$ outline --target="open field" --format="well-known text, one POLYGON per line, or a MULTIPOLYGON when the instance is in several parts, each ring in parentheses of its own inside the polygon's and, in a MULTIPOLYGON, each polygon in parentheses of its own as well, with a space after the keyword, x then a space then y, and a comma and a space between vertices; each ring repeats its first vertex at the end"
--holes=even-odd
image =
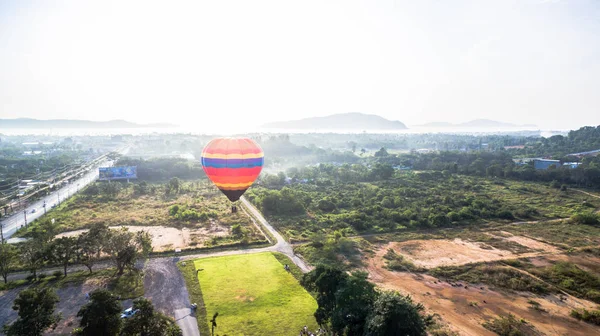
POLYGON ((220 313, 217 319, 218 327, 215 332, 222 335, 297 335, 302 327, 307 325, 313 330, 317 326, 313 314, 316 310, 317 304, 313 297, 299 284, 292 274, 284 270, 283 264, 270 253, 253 254, 218 257, 194 260, 195 269, 200 269, 197 278, 200 284, 202 299, 206 308, 206 324, 210 320, 215 312, 220 313))
MULTIPOLYGON (((96 183, 51 210, 45 218, 54 218, 56 222, 56 231, 70 236, 78 234, 96 223, 105 223, 112 227, 127 226, 133 231, 144 229, 152 234, 154 251, 172 250, 179 248, 196 248, 235 243, 243 241, 247 243, 266 241, 264 237, 252 222, 251 218, 242 211, 231 213, 230 202, 213 186, 203 179, 192 182, 181 182, 178 191, 168 191, 169 183, 149 184, 145 182, 124 184, 112 183, 120 186, 113 190, 105 191, 106 183, 96 183), (240 226, 236 234, 232 232, 232 226, 240 226)), ((18 235, 27 236, 28 230, 21 230, 18 235)))

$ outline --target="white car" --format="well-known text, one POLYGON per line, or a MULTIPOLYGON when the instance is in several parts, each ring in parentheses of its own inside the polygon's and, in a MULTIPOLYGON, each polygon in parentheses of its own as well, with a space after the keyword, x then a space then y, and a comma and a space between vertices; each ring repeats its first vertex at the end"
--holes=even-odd
POLYGON ((124 319, 131 317, 137 313, 139 311, 137 310, 133 310, 133 308, 132 307, 125 310, 124 311, 121 315, 121 318, 124 319))

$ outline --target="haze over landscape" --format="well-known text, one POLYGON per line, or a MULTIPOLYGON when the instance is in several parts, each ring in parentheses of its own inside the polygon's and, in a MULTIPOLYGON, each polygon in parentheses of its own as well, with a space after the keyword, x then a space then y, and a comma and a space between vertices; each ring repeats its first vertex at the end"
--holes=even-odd
POLYGON ((434 122, 460 123, 483 118, 518 124, 535 124, 542 128, 570 129, 599 123, 600 97, 596 91, 600 84, 600 68, 596 61, 600 52, 600 5, 596 0, 566 1, 516 0, 504 1, 404 2, 386 1, 309 1, 298 3, 271 1, 201 2, 187 1, 167 5, 159 2, 117 1, 87 2, 3 1, 0 7, 0 113, 3 118, 126 120, 138 123, 210 124, 221 129, 238 125, 252 127, 280 120, 291 120, 356 111, 398 120, 410 126, 434 122))

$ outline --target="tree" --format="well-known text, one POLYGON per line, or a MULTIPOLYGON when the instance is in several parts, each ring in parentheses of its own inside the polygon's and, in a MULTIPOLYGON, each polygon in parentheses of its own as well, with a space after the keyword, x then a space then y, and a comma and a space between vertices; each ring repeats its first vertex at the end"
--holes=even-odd
POLYGON ((175 177, 173 177, 169 182, 167 186, 166 193, 169 194, 171 193, 178 194, 180 190, 181 185, 181 181, 179 178, 175 177))
POLYGON ((309 290, 317 293, 317 298, 318 308, 314 315, 319 325, 325 325, 330 319, 336 303, 336 299, 335 294, 339 288, 343 286, 347 280, 348 276, 345 272, 338 268, 320 264, 313 270, 303 276, 302 285, 309 290))
POLYGON ((103 247, 105 242, 109 236, 110 230, 106 224, 96 224, 91 227, 89 231, 84 233, 79 236, 77 244, 78 245, 77 256, 78 262, 86 266, 91 274, 92 272, 92 267, 100 258, 103 247))
POLYGON ((401 296, 395 292, 382 292, 372 306, 365 327, 364 336, 410 335, 416 335, 414 336, 426 335, 426 321, 421 314, 424 309, 423 304, 415 304, 409 296, 401 296))
POLYGON ((377 297, 374 284, 370 283, 367 279, 368 274, 365 272, 355 272, 346 280, 343 286, 341 286, 335 294, 335 307, 332 313, 331 322, 332 330, 341 335, 362 335, 365 322, 373 304, 377 297))
POLYGON ((77 317, 81 317, 80 326, 82 328, 77 334, 84 336, 92 336, 99 335, 114 336, 119 334, 122 322, 120 316, 122 308, 120 303, 115 296, 106 290, 101 289, 95 291, 90 294, 90 301, 81 308, 77 314, 77 317))
POLYGON ((105 246, 105 250, 114 262, 117 269, 117 274, 121 275, 126 268, 133 269, 137 260, 145 257, 152 251, 151 237, 147 231, 140 231, 135 233, 131 232, 126 228, 122 228, 119 230, 111 230, 105 246))
POLYGON ((2 242, 4 243, 0 243, 0 273, 4 279, 4 283, 7 283, 7 279, 8 275, 18 259, 18 253, 16 248, 12 245, 2 242))
POLYGON ((38 225, 34 225, 31 230, 30 237, 31 235, 32 240, 36 241, 39 246, 45 246, 51 242, 54 238, 56 234, 56 228, 57 224, 53 223, 50 219, 46 219, 41 221, 38 225))
POLYGON ((60 320, 60 315, 54 313, 56 304, 59 300, 55 292, 49 288, 32 288, 21 291, 15 300, 12 309, 18 311, 18 318, 13 324, 4 326, 4 333, 8 336, 35 336, 42 335, 48 329, 54 329, 60 320))
POLYGON ((77 238, 73 237, 61 237, 55 239, 50 246, 50 256, 52 260, 62 265, 64 270, 64 276, 67 277, 67 269, 69 264, 73 261, 76 256, 77 242, 77 238))
POLYGON ((385 148, 383 147, 381 147, 378 151, 374 153, 374 157, 385 157, 389 155, 389 154, 385 148))
POLYGON ((37 278, 37 270, 42 266, 43 262, 43 247, 39 243, 32 239, 22 244, 20 250, 21 258, 23 262, 29 270, 33 275, 35 280, 37 278))
POLYGON ((391 165, 387 164, 385 164, 377 163, 373 169, 371 171, 375 178, 378 178, 386 180, 392 177, 394 173, 394 169, 391 165))
POLYGON ((152 304, 148 299, 142 298, 138 298, 133 303, 133 308, 137 313, 125 321, 125 323, 121 335, 126 336, 177 336, 182 334, 178 326, 166 316, 155 310, 152 304))

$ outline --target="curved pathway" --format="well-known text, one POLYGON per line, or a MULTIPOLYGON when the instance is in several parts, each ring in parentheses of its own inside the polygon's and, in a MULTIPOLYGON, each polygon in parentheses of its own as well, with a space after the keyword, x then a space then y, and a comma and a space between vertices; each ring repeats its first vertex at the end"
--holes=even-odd
POLYGON ((240 200, 243 205, 250 213, 250 217, 254 222, 258 221, 262 227, 269 231, 270 234, 276 239, 276 243, 272 246, 261 248, 252 248, 218 252, 189 255, 182 256, 181 259, 194 259, 218 256, 222 256, 266 252, 279 252, 284 254, 290 258, 304 273, 309 272, 312 268, 306 264, 304 260, 294 254, 293 247, 283 237, 263 216, 249 201, 242 197, 240 200))

